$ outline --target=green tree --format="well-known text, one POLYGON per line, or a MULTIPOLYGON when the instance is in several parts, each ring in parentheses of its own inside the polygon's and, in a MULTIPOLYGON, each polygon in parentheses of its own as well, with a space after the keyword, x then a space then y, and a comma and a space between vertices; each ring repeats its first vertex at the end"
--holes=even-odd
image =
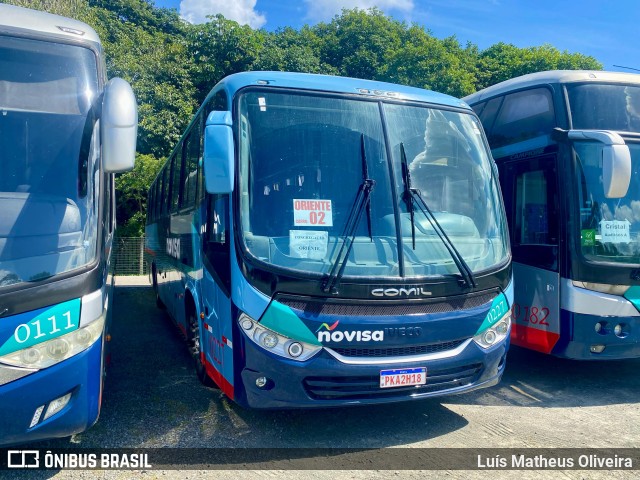
POLYGON ((328 65, 332 65, 340 75, 359 78, 382 80, 388 78, 388 64, 387 60, 391 54, 401 48, 401 42, 406 25, 385 15, 376 8, 368 10, 355 9, 351 10, 343 9, 342 14, 336 17, 329 23, 322 23, 310 28, 317 39, 317 49, 321 62, 328 65))
POLYGON ((475 91, 475 52, 470 45, 465 49, 461 48, 454 36, 441 40, 434 37, 417 25, 414 25, 403 34, 403 47, 393 52, 388 61, 388 79, 393 82, 432 90, 460 97, 475 91))
POLYGON ((109 77, 119 76, 130 82, 137 98, 139 119, 138 152, 165 157, 178 140, 197 106, 192 78, 193 64, 189 55, 185 37, 187 28, 173 11, 164 10, 159 16, 156 9, 143 0, 119 0, 115 2, 97 2, 93 9, 99 20, 96 27, 105 49, 109 77))
POLYGON ((4 0, 3 3, 39 10, 80 20, 90 24, 93 19, 87 0, 4 0))
POLYGON ((562 52, 548 44, 536 47, 520 48, 513 45, 500 42, 481 52, 478 59, 476 90, 525 74, 548 70, 565 69, 575 70, 576 69, 601 70, 603 65, 593 57, 577 53, 562 52))
POLYGON ((221 14, 211 17, 209 22, 196 25, 190 25, 187 30, 188 48, 189 57, 193 59, 194 65, 190 70, 196 90, 195 96, 197 103, 201 103, 214 85, 225 76, 235 73, 250 70, 262 51, 265 38, 265 32, 251 29, 248 25, 241 26, 237 22, 225 19, 221 14))
POLYGON ((118 234, 122 236, 135 237, 143 236, 146 214, 148 189, 163 165, 163 161, 157 159, 151 155, 137 154, 135 166, 132 171, 118 175, 116 179, 117 201, 116 216, 120 219, 126 219, 119 226, 118 234))
POLYGON ((333 74, 337 73, 337 69, 330 65, 322 63, 316 51, 317 37, 306 25, 299 31, 289 27, 280 29, 273 33, 265 33, 262 52, 253 65, 254 70, 268 70, 313 73, 326 73, 333 74))

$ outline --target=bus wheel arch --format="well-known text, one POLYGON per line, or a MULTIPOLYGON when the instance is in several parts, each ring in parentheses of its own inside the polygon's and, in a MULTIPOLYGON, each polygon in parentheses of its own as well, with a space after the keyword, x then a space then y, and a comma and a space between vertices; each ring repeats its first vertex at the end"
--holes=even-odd
POLYGON ((185 293, 185 317, 187 321, 187 339, 189 351, 194 361, 194 367, 198 380, 204 385, 210 387, 215 387, 216 385, 207 373, 203 358, 202 348, 200 343, 202 339, 200 325, 194 299, 190 291, 188 289, 185 293))

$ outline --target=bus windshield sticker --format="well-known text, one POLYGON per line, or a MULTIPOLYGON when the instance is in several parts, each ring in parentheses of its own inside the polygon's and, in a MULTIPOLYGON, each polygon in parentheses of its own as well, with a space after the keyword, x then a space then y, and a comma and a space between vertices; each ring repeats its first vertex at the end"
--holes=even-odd
POLYGON ((266 112, 266 99, 263 97, 259 97, 258 100, 260 111, 265 112, 266 112))
POLYGON ((290 230, 290 256, 298 258, 304 258, 314 260, 321 260, 326 257, 328 246, 328 232, 324 231, 290 230))
POLYGON ((293 199, 294 223, 295 226, 312 226, 329 227, 333 226, 332 215, 332 200, 300 199, 293 199))
POLYGON ((585 229, 581 230, 581 242, 582 246, 595 246, 596 238, 596 230, 594 229, 585 229))
POLYGON ((630 243, 630 222, 627 220, 618 221, 620 220, 603 220, 600 222, 601 232, 601 239, 602 243, 630 243))

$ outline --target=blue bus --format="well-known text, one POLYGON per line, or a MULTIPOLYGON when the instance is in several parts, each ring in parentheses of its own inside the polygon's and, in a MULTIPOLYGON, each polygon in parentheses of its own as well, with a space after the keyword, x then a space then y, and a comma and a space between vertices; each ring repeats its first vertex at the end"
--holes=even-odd
POLYGON ((133 168, 137 126, 137 109, 132 90, 124 80, 114 79, 107 83, 103 53, 97 34, 86 24, 63 17, 2 4, 0 12, 0 446, 69 435, 83 431, 97 420, 101 402, 106 333, 110 310, 112 277, 110 267, 114 230, 114 173, 133 168))
POLYGON ((500 180, 510 228, 514 264, 515 294, 511 340, 514 344, 560 357, 591 360, 632 358, 640 355, 640 75, 597 71, 550 71, 526 75, 497 84, 465 98, 481 119, 500 172, 500 180))
POLYGON ((199 380, 219 387, 231 400, 252 408, 319 407, 390 402, 463 392, 496 384, 503 373, 509 340, 512 287, 508 233, 495 169, 478 118, 464 102, 442 94, 386 83, 319 75, 276 72, 245 72, 226 77, 212 89, 149 189, 146 246, 157 303, 163 305, 188 342, 199 380))

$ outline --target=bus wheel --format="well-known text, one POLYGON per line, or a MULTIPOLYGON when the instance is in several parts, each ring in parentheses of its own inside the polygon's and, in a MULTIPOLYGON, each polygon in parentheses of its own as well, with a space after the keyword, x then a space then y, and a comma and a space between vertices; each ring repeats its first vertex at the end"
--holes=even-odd
POLYGON ((204 385, 208 387, 216 387, 216 385, 206 372, 205 366, 202 360, 200 344, 200 331, 198 322, 192 309, 189 309, 188 315, 188 323, 189 327, 188 332, 188 344, 189 350, 193 358, 196 375, 199 381, 204 385))
POLYGON ((165 309, 165 306, 161 299, 160 300, 157 278, 157 272, 155 263, 153 263, 152 266, 152 284, 155 296, 156 306, 161 309, 165 309))

